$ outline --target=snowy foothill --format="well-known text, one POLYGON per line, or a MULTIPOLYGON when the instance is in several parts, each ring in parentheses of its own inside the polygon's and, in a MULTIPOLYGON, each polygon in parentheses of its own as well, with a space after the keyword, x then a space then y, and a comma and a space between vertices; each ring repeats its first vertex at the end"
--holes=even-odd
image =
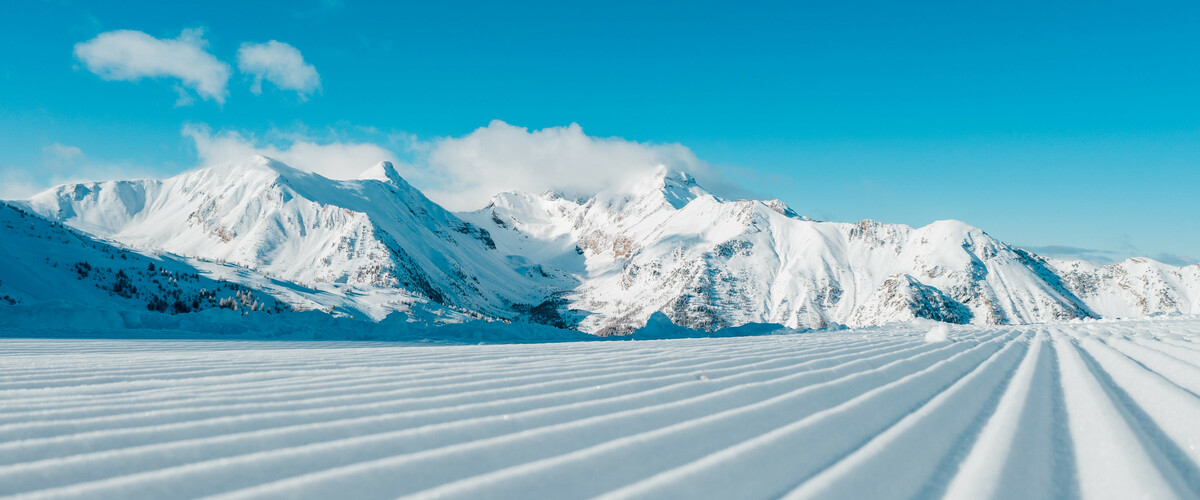
POLYGON ((0 495, 18 498, 587 498, 1193 498, 1200 494, 1200 351, 1200 317, 1123 321, 1093 320, 1024 326, 934 325, 925 321, 856 329, 734 337, 630 341, 500 344, 120 338, 22 338, 28 330, 0 329, 0 495))

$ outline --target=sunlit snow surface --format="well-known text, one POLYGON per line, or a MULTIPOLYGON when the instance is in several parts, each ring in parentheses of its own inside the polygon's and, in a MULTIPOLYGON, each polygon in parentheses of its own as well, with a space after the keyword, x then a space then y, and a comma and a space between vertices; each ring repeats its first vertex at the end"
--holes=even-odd
POLYGON ((444 498, 879 498, 1196 497, 1200 486, 1200 319, 1156 320, 1006 327, 953 327, 948 341, 926 342, 927 325, 759 337, 518 345, 466 345, 200 340, 0 339, 0 494, 50 498, 177 498, 216 495, 226 498, 391 498, 407 495, 444 498))

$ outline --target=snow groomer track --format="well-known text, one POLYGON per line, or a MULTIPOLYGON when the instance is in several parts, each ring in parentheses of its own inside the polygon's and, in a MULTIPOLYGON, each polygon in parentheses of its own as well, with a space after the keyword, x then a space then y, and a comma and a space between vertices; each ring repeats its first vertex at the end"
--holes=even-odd
POLYGON ((927 325, 760 337, 516 345, 418 345, 310 342, 137 340, 0 339, 0 495, 37 498, 393 498, 407 495, 432 498, 1038 498, 1195 498, 1200 490, 1200 323, 1194 319, 950 329, 950 341, 926 342, 927 325))

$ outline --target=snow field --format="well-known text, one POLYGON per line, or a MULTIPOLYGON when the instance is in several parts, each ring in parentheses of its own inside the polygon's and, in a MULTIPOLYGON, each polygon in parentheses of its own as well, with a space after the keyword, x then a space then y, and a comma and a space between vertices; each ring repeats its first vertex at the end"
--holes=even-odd
POLYGON ((1197 497, 1200 485, 1200 318, 1003 327, 952 327, 948 341, 926 342, 927 325, 757 337, 515 345, 445 345, 378 343, 119 339, 20 339, 18 331, 0 331, 0 401, 0 495, 22 498, 396 498, 924 498, 1197 497))

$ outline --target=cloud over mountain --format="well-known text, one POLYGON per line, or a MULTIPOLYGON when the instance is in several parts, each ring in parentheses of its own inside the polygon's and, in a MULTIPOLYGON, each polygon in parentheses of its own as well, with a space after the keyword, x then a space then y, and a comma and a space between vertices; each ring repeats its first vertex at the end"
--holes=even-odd
POLYGON ((235 131, 225 130, 214 133, 208 126, 200 124, 186 124, 182 131, 183 135, 193 140, 201 165, 210 165, 238 161, 255 154, 271 157, 301 170, 312 172, 334 179, 354 179, 366 168, 381 161, 392 160, 397 156, 384 147, 372 143, 345 141, 320 141, 304 136, 294 136, 283 145, 265 143, 235 131))
POLYGON ((616 137, 588 136, 578 124, 533 130, 494 120, 489 124, 461 137, 440 138, 422 145, 425 155, 412 172, 405 172, 424 186, 430 197, 455 210, 479 209, 495 193, 509 191, 538 192, 552 190, 570 196, 587 196, 662 166, 691 173, 718 189, 730 187, 709 164, 701 160, 688 148, 679 144, 661 144, 638 142, 616 137))
POLYGON ((233 130, 213 131, 204 124, 185 124, 183 135, 194 140, 201 166, 237 160, 256 154, 272 157, 300 169, 336 179, 354 179, 366 168, 380 161, 393 161, 401 174, 435 201, 452 210, 473 210, 485 205, 494 194, 510 191, 542 192, 552 191, 571 197, 586 197, 655 171, 663 165, 670 170, 688 172, 721 196, 748 197, 746 191, 682 145, 639 142, 617 137, 588 136, 578 124, 532 130, 495 120, 465 135, 424 140, 408 134, 389 134, 373 131, 350 140, 338 133, 332 138, 317 138, 305 133, 282 134, 281 140, 269 141, 233 130))

